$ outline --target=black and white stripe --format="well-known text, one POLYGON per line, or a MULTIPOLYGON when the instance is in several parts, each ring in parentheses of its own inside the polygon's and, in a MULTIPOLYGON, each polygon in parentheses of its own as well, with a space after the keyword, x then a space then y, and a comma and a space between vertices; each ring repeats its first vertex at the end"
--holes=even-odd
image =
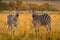
POLYGON ((19 16, 18 10, 15 15, 11 14, 8 15, 7 18, 8 30, 10 29, 11 30, 15 27, 17 27, 17 21, 19 20, 17 20, 19 16))
MULTIPOLYGON (((33 23, 34 27, 36 27, 36 23, 38 23, 39 25, 45 25, 48 32, 48 29, 51 30, 51 17, 47 14, 38 15, 35 13, 35 11, 32 11, 32 18, 33 18, 32 24, 33 23)), ((36 29, 35 29, 36 32, 36 29)), ((40 28, 38 27, 38 28, 40 28)), ((39 29, 38 30, 39 30, 39 29)))

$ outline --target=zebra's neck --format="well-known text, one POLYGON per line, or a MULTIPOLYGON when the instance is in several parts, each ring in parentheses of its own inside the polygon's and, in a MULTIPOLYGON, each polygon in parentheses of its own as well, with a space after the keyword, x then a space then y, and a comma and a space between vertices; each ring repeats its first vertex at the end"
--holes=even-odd
POLYGON ((32 15, 37 15, 35 11, 32 11, 32 15))
POLYGON ((35 11, 32 11, 32 14, 33 20, 37 15, 35 11))
POLYGON ((19 11, 17 9, 16 12, 15 17, 18 17, 19 15, 19 11))

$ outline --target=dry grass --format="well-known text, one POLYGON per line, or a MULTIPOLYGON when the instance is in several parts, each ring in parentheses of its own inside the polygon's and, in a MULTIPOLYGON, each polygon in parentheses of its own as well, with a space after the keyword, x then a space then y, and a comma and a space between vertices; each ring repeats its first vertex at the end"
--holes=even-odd
POLYGON ((44 26, 42 26, 40 27, 40 31, 38 35, 38 37, 36 37, 34 30, 34 28, 31 29, 32 25, 32 18, 31 14, 20 14, 18 20, 19 18, 18 25, 18 29, 16 29, 15 36, 13 36, 11 32, 7 33, 7 21, 6 21, 8 14, 0 14, 0 40, 60 40, 60 15, 58 14, 49 14, 51 17, 51 21, 52 19, 51 23, 52 33, 51 31, 49 36, 47 35, 46 34, 46 30, 44 26), (11 35, 10 36, 10 34, 11 34, 11 35))

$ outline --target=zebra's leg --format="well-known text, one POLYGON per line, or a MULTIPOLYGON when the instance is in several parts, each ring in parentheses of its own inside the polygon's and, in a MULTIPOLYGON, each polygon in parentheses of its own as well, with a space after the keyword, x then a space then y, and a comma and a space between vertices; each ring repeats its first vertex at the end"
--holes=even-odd
POLYGON ((48 25, 46 25, 46 30, 48 33, 48 25))
POLYGON ((35 32, 37 32, 36 21, 32 21, 33 25, 34 29, 35 27, 35 32))
POLYGON ((51 33, 51 24, 49 22, 48 25, 47 25, 51 33))
POLYGON ((18 30, 17 23, 15 23, 14 26, 14 31, 17 31, 18 30))
POLYGON ((14 24, 14 26, 17 30, 17 24, 14 24))
POLYGON ((37 31, 39 32, 39 25, 37 31))
POLYGON ((47 30, 47 34, 49 34, 49 30, 51 33, 51 25, 49 24, 47 24, 46 29, 47 30))
POLYGON ((17 27, 17 23, 16 21, 13 25, 13 35, 15 35, 15 31, 16 32, 18 28, 17 27))
POLYGON ((40 23, 41 22, 38 22, 38 26, 37 24, 38 28, 37 30, 39 33, 40 23))
POLYGON ((10 34, 10 26, 8 24, 7 29, 7 33, 10 34))
POLYGON ((10 30, 14 29, 13 28, 13 26, 11 24, 10 30))
POLYGON ((8 26, 7 30, 10 31, 12 30, 12 25, 8 25, 8 26))
POLYGON ((32 22, 34 29, 36 26, 36 21, 33 20, 32 22))
POLYGON ((16 29, 17 27, 17 21, 13 21, 13 24, 16 29))
POLYGON ((14 26, 12 23, 11 30, 12 35, 16 34, 15 33, 14 26))
POLYGON ((12 26, 10 25, 8 25, 7 32, 9 34, 11 34, 12 30, 12 26))
POLYGON ((10 31, 10 26, 8 24, 7 31, 10 31))
POLYGON ((14 26, 14 30, 15 32, 18 28, 16 23, 14 26))

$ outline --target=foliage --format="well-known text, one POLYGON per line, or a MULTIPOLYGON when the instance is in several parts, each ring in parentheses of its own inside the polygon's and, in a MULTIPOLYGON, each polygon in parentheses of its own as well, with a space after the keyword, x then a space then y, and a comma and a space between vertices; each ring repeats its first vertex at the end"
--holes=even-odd
MULTIPOLYGON (((30 10, 31 7, 33 7, 37 10, 44 11, 60 11, 56 6, 48 4, 49 3, 45 3, 42 5, 35 4, 29 3, 25 3, 19 2, 18 6, 19 10, 30 10)), ((10 2, 9 4, 5 3, 0 3, 0 10, 16 10, 17 4, 14 2, 10 2)))

